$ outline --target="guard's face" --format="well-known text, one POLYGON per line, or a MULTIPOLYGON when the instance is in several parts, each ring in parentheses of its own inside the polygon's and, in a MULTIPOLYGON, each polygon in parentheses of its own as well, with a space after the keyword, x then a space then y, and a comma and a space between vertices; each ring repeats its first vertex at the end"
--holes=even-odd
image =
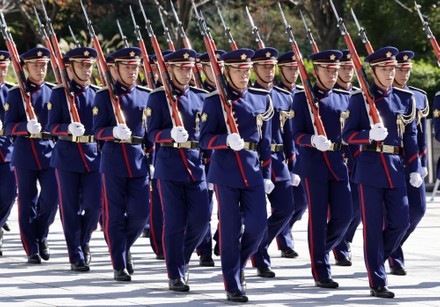
POLYGON ((314 70, 313 70, 315 77, 317 76, 318 83, 321 83, 322 86, 327 89, 331 89, 335 84, 337 80, 338 76, 338 68, 329 68, 324 66, 318 65, 316 65, 314 70))
POLYGON ((354 71, 353 66, 346 65, 342 65, 339 69, 338 74, 339 78, 345 83, 350 83, 354 75, 354 71))
POLYGON ((33 82, 38 84, 43 82, 46 76, 48 63, 46 62, 26 62, 24 66, 28 73, 28 76, 29 80, 33 82))
POLYGON ((204 72, 206 78, 211 84, 215 84, 214 75, 212 68, 210 64, 203 64, 202 66, 203 70, 203 74, 204 72))
POLYGON ((3 83, 5 80, 6 79, 8 70, 9 64, 5 64, 7 65, 1 65, 0 68, 0 83, 3 83))
POLYGON ((404 86, 408 81, 410 77, 411 69, 409 68, 396 67, 396 69, 394 81, 399 85, 404 86))
POLYGON ((249 80, 250 76, 250 68, 236 68, 231 66, 227 69, 229 77, 232 83, 232 86, 241 91, 245 89, 248 85, 249 80))
POLYGON ((91 77, 93 68, 93 63, 72 61, 72 63, 75 74, 74 78, 78 78, 80 82, 81 81, 84 82, 88 81, 91 77))
POLYGON ((139 71, 139 66, 138 64, 134 64, 118 63, 119 78, 118 79, 119 81, 127 86, 131 86, 135 84, 136 83, 139 71))
POLYGON ((275 64, 254 64, 253 68, 256 74, 257 78, 264 82, 265 83, 269 83, 273 81, 275 76, 275 64))
POLYGON ((192 77, 192 67, 186 67, 179 65, 170 65, 170 69, 172 70, 172 75, 175 77, 173 77, 178 84, 183 85, 187 85, 189 84, 192 77))
POLYGON ((281 77, 283 82, 287 84, 292 84, 296 83, 297 79, 299 75, 299 68, 296 66, 280 66, 279 68, 281 77))
POLYGON ((393 84, 394 79, 396 71, 395 66, 378 66, 374 68, 374 73, 372 73, 374 79, 376 84, 380 87, 385 87, 386 89, 390 88, 393 84))

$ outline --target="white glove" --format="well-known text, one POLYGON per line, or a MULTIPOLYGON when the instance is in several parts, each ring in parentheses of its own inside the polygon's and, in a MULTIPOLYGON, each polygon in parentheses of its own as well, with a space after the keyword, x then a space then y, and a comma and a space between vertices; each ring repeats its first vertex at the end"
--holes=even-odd
POLYGON ((291 185, 295 187, 296 187, 300 184, 301 180, 300 176, 294 173, 290 173, 291 175, 291 185))
POLYGON ((213 191, 214 189, 214 184, 212 183, 207 183, 207 188, 208 190, 213 191))
POLYGON ((126 140, 130 138, 132 133, 132 131, 124 124, 119 124, 113 128, 113 136, 118 139, 122 140, 126 140))
POLYGON ((34 119, 27 121, 27 129, 30 134, 37 134, 41 132, 42 127, 40 123, 36 120, 34 119))
POLYGON ((413 172, 411 173, 410 174, 410 183, 413 187, 418 188, 422 185, 423 181, 422 176, 417 172, 413 172))
POLYGON ((428 171, 427 167, 423 167, 422 177, 424 178, 428 175, 428 171))
POLYGON ((273 182, 269 179, 264 179, 264 189, 266 194, 270 194, 273 190, 275 186, 274 186, 273 182))
POLYGON ((72 135, 76 137, 84 135, 85 129, 84 125, 81 123, 77 122, 73 122, 68 125, 68 130, 72 135))
POLYGON ((325 151, 329 150, 331 145, 331 141, 328 140, 325 136, 319 135, 313 135, 311 139, 312 146, 313 146, 317 149, 324 152, 325 151))
POLYGON ((151 164, 149 166, 150 173, 149 176, 150 174, 150 179, 154 178, 155 167, 151 164))
POLYGON ((239 151, 243 149, 244 147, 244 141, 237 133, 233 133, 228 135, 226 141, 228 146, 235 151, 239 151))
POLYGON ((382 125, 381 123, 378 123, 374 125, 369 132, 369 137, 371 140, 378 141, 382 141, 387 137, 388 133, 387 128, 382 125))
POLYGON ((180 143, 186 142, 188 140, 188 136, 189 136, 187 131, 184 127, 180 126, 176 126, 178 127, 173 127, 171 130, 171 137, 175 142, 180 143))
POLYGON ((3 126, 3 124, 1 120, 0 121, 0 130, 2 130, 3 126))

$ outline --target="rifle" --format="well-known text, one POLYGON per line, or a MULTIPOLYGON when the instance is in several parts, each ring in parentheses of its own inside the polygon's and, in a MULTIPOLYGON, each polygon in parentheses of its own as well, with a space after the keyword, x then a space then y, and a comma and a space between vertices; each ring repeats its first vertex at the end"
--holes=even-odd
MULTIPOLYGON (((204 40, 205 46, 207 50, 211 64, 215 77, 215 81, 217 89, 219 94, 222 107, 223 115, 225 119, 226 125, 227 130, 229 134, 234 133, 239 134, 239 130, 232 113, 232 103, 228 93, 227 87, 227 83, 225 77, 222 73, 217 59, 215 55, 215 49, 212 43, 211 38, 208 32, 209 30, 203 17, 197 10, 195 5, 194 0, 192 0, 193 7, 195 12, 196 18, 198 20, 199 28, 204 40)), ((246 186, 248 186, 248 184, 241 166, 241 159, 238 151, 234 151, 240 170, 243 180, 246 186)))
POLYGON ((71 36, 73 40, 75 47, 79 48, 80 46, 81 48, 81 45, 77 39, 76 38, 75 34, 72 29, 70 25, 68 27, 71 34, 71 36))
POLYGON ((314 39, 310 28, 307 24, 304 16, 301 10, 298 12, 300 12, 301 18, 304 24, 306 30, 307 36, 312 47, 313 53, 318 53, 319 51, 319 49, 314 39))
POLYGON ((256 42, 257 42, 259 49, 265 48, 264 42, 262 40, 260 36, 258 27, 256 27, 253 21, 253 19, 249 11, 248 6, 245 7, 247 15, 251 25, 253 34, 256 42))
POLYGON ((124 43, 124 47, 127 48, 129 47, 129 44, 127 38, 124 34, 119 21, 118 19, 116 20, 120 35, 121 35, 121 38, 124 43))
POLYGON ((20 60, 18 52, 14 41, 11 33, 7 26, 2 10, 0 10, 0 15, 1 21, 0 28, 8 50, 11 56, 11 61, 17 78, 18 84, 24 103, 24 107, 28 120, 37 119, 31 102, 31 98, 30 94, 27 90, 26 85, 26 78, 22 67, 20 64, 20 60))
POLYGON ((313 125, 314 123, 315 134, 322 135, 326 137, 326 133, 321 118, 319 114, 319 105, 318 100, 315 96, 312 90, 312 86, 306 69, 302 57, 302 55, 293 34, 292 27, 288 24, 280 3, 278 1, 278 4, 281 16, 286 29, 286 32, 289 38, 289 42, 291 43, 294 54, 299 67, 300 75, 301 80, 304 86, 305 93, 311 114, 313 125))
POLYGON ((105 84, 109 90, 110 98, 115 115, 117 124, 126 124, 126 122, 119 103, 119 98, 117 95, 116 89, 113 82, 112 77, 109 70, 98 38, 96 35, 91 21, 88 17, 87 12, 83 4, 82 0, 80 2, 85 18, 90 37, 92 38, 94 47, 96 49, 98 56, 99 67, 102 69, 105 80, 105 84))
POLYGON ((223 17, 220 9, 218 5, 218 1, 216 1, 215 4, 222 23, 225 30, 225 34, 227 37, 233 51, 238 49, 238 47, 232 35, 229 26, 228 28, 223 17))
POLYGON ((49 38, 48 37, 45 27, 41 22, 36 8, 34 4, 33 8, 37 21, 38 25, 38 29, 37 29, 47 49, 49 49, 50 53, 51 65, 57 84, 61 84, 62 81, 61 76, 58 65, 58 61, 55 55, 53 47, 49 38))
POLYGON ((169 74, 167 70, 161 50, 150 21, 147 17, 141 2, 141 0, 139 0, 139 4, 145 23, 145 27, 151 40, 151 41, 156 57, 158 69, 162 80, 171 117, 173 123, 173 127, 182 126, 183 128, 183 122, 180 115, 178 108, 178 102, 175 96, 173 95, 174 91, 169 74))
MULTIPOLYGON (((183 27, 183 23, 181 22, 172 2, 171 0, 170 2, 172 11, 174 16, 176 20, 178 29, 183 40, 183 45, 184 43, 185 48, 192 49, 190 42, 187 36, 183 27)), ((193 68, 194 79, 197 87, 203 89, 203 84, 201 76, 201 74, 197 65, 196 64, 193 68)))
POLYGON ((343 19, 339 17, 336 9, 332 1, 333 0, 329 0, 336 18, 338 21, 338 26, 343 36, 352 58, 358 80, 365 97, 366 101, 368 105, 367 108, 370 119, 373 123, 373 124, 382 123, 378 110, 377 110, 367 77, 358 54, 350 35, 347 30, 343 19))
POLYGON ((435 37, 430 29, 428 21, 425 20, 420 10, 421 6, 416 3, 418 2, 415 2, 415 7, 422 22, 423 28, 426 34, 428 39, 430 40, 432 48, 433 48, 435 56, 436 56, 439 67, 440 65, 440 48, 435 37))
POLYGON ((164 20, 162 12, 160 7, 159 6, 158 10, 161 22, 164 30, 164 34, 167 42, 168 44, 168 48, 173 51, 176 51, 174 44, 171 37, 169 29, 166 25, 164 20))
POLYGON ((129 7, 134 27, 134 32, 136 36, 139 46, 142 52, 143 62, 144 74, 146 82, 149 88, 153 89, 156 87, 154 77, 149 59, 146 47, 144 42, 142 36, 140 29, 136 22, 135 18, 131 5, 129 7))
POLYGON ((68 76, 67 70, 64 64, 62 57, 61 52, 55 32, 50 19, 45 8, 43 0, 41 0, 44 16, 51 40, 53 47, 53 51, 55 55, 58 62, 58 67, 61 73, 61 82, 59 82, 60 86, 62 83, 65 93, 68 107, 72 122, 81 122, 75 101, 74 93, 71 87, 70 80, 68 76))
POLYGON ((365 29, 362 27, 361 26, 355 14, 353 9, 351 9, 351 13, 358 29, 358 34, 361 38, 362 42, 363 42, 368 54, 369 55, 373 53, 374 51, 374 50, 370 42, 367 37, 365 29))

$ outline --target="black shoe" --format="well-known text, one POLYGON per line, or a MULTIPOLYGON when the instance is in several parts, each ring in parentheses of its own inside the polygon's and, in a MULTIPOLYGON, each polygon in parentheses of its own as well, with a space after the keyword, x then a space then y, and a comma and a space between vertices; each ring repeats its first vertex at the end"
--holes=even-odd
POLYGON ((164 260, 165 259, 164 254, 157 254, 156 257, 157 260, 164 260))
POLYGON ((47 241, 43 241, 39 243, 39 253, 41 257, 43 260, 48 261, 50 258, 50 250, 47 241))
POLYGON ((190 288, 181 277, 177 279, 169 279, 169 289, 173 291, 182 292, 187 292, 191 289, 190 288))
POLYGON ((299 254, 295 251, 294 250, 289 248, 288 250, 281 251, 281 257, 288 258, 295 258, 299 256, 299 254))
POLYGON ((150 236, 150 228, 146 228, 146 226, 143 230, 142 235, 142 237, 149 238, 150 236))
POLYGON ((315 281, 315 285, 318 287, 325 288, 338 288, 339 286, 340 285, 331 278, 327 278, 320 281, 315 281))
POLYGON ((265 267, 267 268, 257 268, 257 275, 260 277, 268 278, 272 278, 275 277, 275 272, 272 271, 270 267, 265 267))
POLYGON ((124 268, 125 269, 115 270, 114 271, 114 279, 117 281, 131 281, 131 277, 128 273, 126 269, 124 268))
POLYGON ((86 261, 81 260, 74 263, 71 263, 71 270, 77 272, 85 272, 90 270, 90 267, 84 262, 86 261))
POLYGON ((214 247, 214 253, 216 256, 220 256, 220 251, 218 243, 216 243, 214 247))
POLYGON ((6 231, 9 232, 10 230, 10 228, 7 222, 6 221, 2 228, 6 231))
POLYGON ((242 291, 236 290, 238 291, 231 292, 227 291, 226 293, 227 299, 228 301, 237 302, 248 302, 248 297, 241 292, 242 291))
POLYGON ((212 257, 201 253, 199 261, 199 265, 205 267, 211 267, 215 266, 214 259, 213 261, 212 257))
POLYGON ((247 285, 246 283, 244 270, 241 270, 240 273, 240 282, 242 289, 242 293, 245 294, 247 289, 247 285))
POLYGON ((30 264, 41 264, 41 259, 40 255, 36 253, 37 254, 35 254, 28 256, 28 258, 27 262, 30 264))
POLYGON ((392 275, 396 275, 403 276, 407 275, 407 271, 403 267, 399 266, 394 266, 396 267, 391 268, 391 272, 390 272, 392 275))
POLYGON ((343 258, 342 258, 338 260, 336 260, 335 264, 338 266, 352 266, 352 264, 351 260, 345 257, 343 258))
POLYGON ((4 255, 3 254, 2 252, 3 240, 3 233, 4 233, 3 229, 0 228, 0 256, 4 255))
POLYGON ((84 261, 86 265, 90 265, 92 257, 91 256, 90 247, 87 245, 83 246, 82 248, 84 259, 84 261))
POLYGON ((394 298, 395 296, 394 292, 389 291, 387 287, 385 286, 381 286, 379 287, 370 289, 370 295, 373 296, 381 298, 394 298))
POLYGON ((126 255, 126 267, 127 271, 131 276, 134 272, 134 263, 132 257, 132 255, 130 251, 128 251, 126 255))

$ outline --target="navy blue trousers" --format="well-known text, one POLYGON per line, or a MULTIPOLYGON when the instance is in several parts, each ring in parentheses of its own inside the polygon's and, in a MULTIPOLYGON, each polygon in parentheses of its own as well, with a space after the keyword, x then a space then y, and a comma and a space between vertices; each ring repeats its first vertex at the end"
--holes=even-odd
POLYGON ((159 192, 157 186, 157 179, 152 179, 151 183, 150 200, 150 213, 149 217, 150 229, 150 244, 153 250, 156 255, 164 255, 163 248, 162 238, 163 222, 163 215, 160 198, 159 192))
MULTIPOLYGON (((196 250, 198 255, 202 255, 201 254, 212 257, 212 240, 213 240, 212 236, 211 227, 211 223, 209 223, 208 228, 204 237, 202 241, 199 245, 196 250)), ((213 199, 214 191, 212 190, 208 190, 209 203, 210 211, 211 212, 210 216, 212 216, 213 203, 213 199)))
POLYGON ((83 173, 63 171, 58 169, 56 171, 59 189, 60 208, 62 223, 67 246, 69 259, 70 263, 74 263, 85 259, 83 253, 83 248, 88 246, 93 232, 97 226, 98 220, 102 210, 102 201, 101 176, 100 172, 83 173))
POLYGON ((185 267, 189 263, 191 256, 195 249, 200 243, 206 233, 211 216, 209 208, 207 185, 205 181, 194 182, 179 182, 159 179, 157 185, 160 195, 163 213, 163 246, 168 275, 170 279, 184 278, 185 274, 185 267))
POLYGON ((149 188, 147 176, 129 178, 127 177, 118 177, 104 174, 103 173, 102 178, 104 189, 103 220, 104 230, 111 257, 113 269, 118 270, 126 268, 126 255, 136 240, 141 234, 146 224, 149 212, 149 188))
POLYGON ((215 185, 215 191, 217 198, 219 213, 219 236, 222 270, 225 290, 231 292, 241 290, 240 277, 240 271, 244 269, 250 256, 255 253, 261 241, 266 230, 266 221, 267 217, 266 206, 266 199, 263 185, 254 186, 247 188, 237 188, 218 185, 215 185), (241 231, 244 223, 244 232, 241 231))
POLYGON ((23 246, 27 255, 32 255, 39 252, 39 242, 43 242, 47 240, 49 230, 49 226, 53 223, 56 213, 58 205, 58 193, 57 182, 54 169, 50 168, 39 170, 24 169, 19 167, 15 167, 15 172, 18 189, 18 216, 21 238, 23 246), (39 182, 41 188, 40 193, 38 193, 37 182, 39 182))
POLYGON ((17 193, 16 182, 13 169, 9 163, 0 164, 0 227, 2 227, 6 222, 9 216, 15 200, 17 193))
POLYGON ((269 246, 273 240, 288 224, 293 214, 294 206, 294 201, 293 192, 290 179, 289 181, 283 181, 275 183, 275 187, 268 197, 271 207, 271 214, 267 221, 267 227, 260 245, 256 253, 252 255, 251 259, 252 261, 253 267, 260 268, 271 267, 270 257, 268 253, 269 246))
POLYGON ((329 261, 329 253, 343 238, 351 220, 352 214, 352 206, 350 189, 348 181, 336 181, 332 180, 324 181, 314 181, 304 178, 308 202, 308 214, 309 218, 308 225, 308 243, 312 270, 312 274, 315 280, 323 280, 331 277, 331 271, 329 261))
POLYGON ((360 184, 359 189, 362 214, 364 243, 364 257, 367 269, 370 287, 374 288, 382 286, 386 286, 387 278, 384 263, 395 249, 398 247, 409 225, 408 200, 406 187, 400 187, 391 189, 387 188, 378 188, 360 184))

